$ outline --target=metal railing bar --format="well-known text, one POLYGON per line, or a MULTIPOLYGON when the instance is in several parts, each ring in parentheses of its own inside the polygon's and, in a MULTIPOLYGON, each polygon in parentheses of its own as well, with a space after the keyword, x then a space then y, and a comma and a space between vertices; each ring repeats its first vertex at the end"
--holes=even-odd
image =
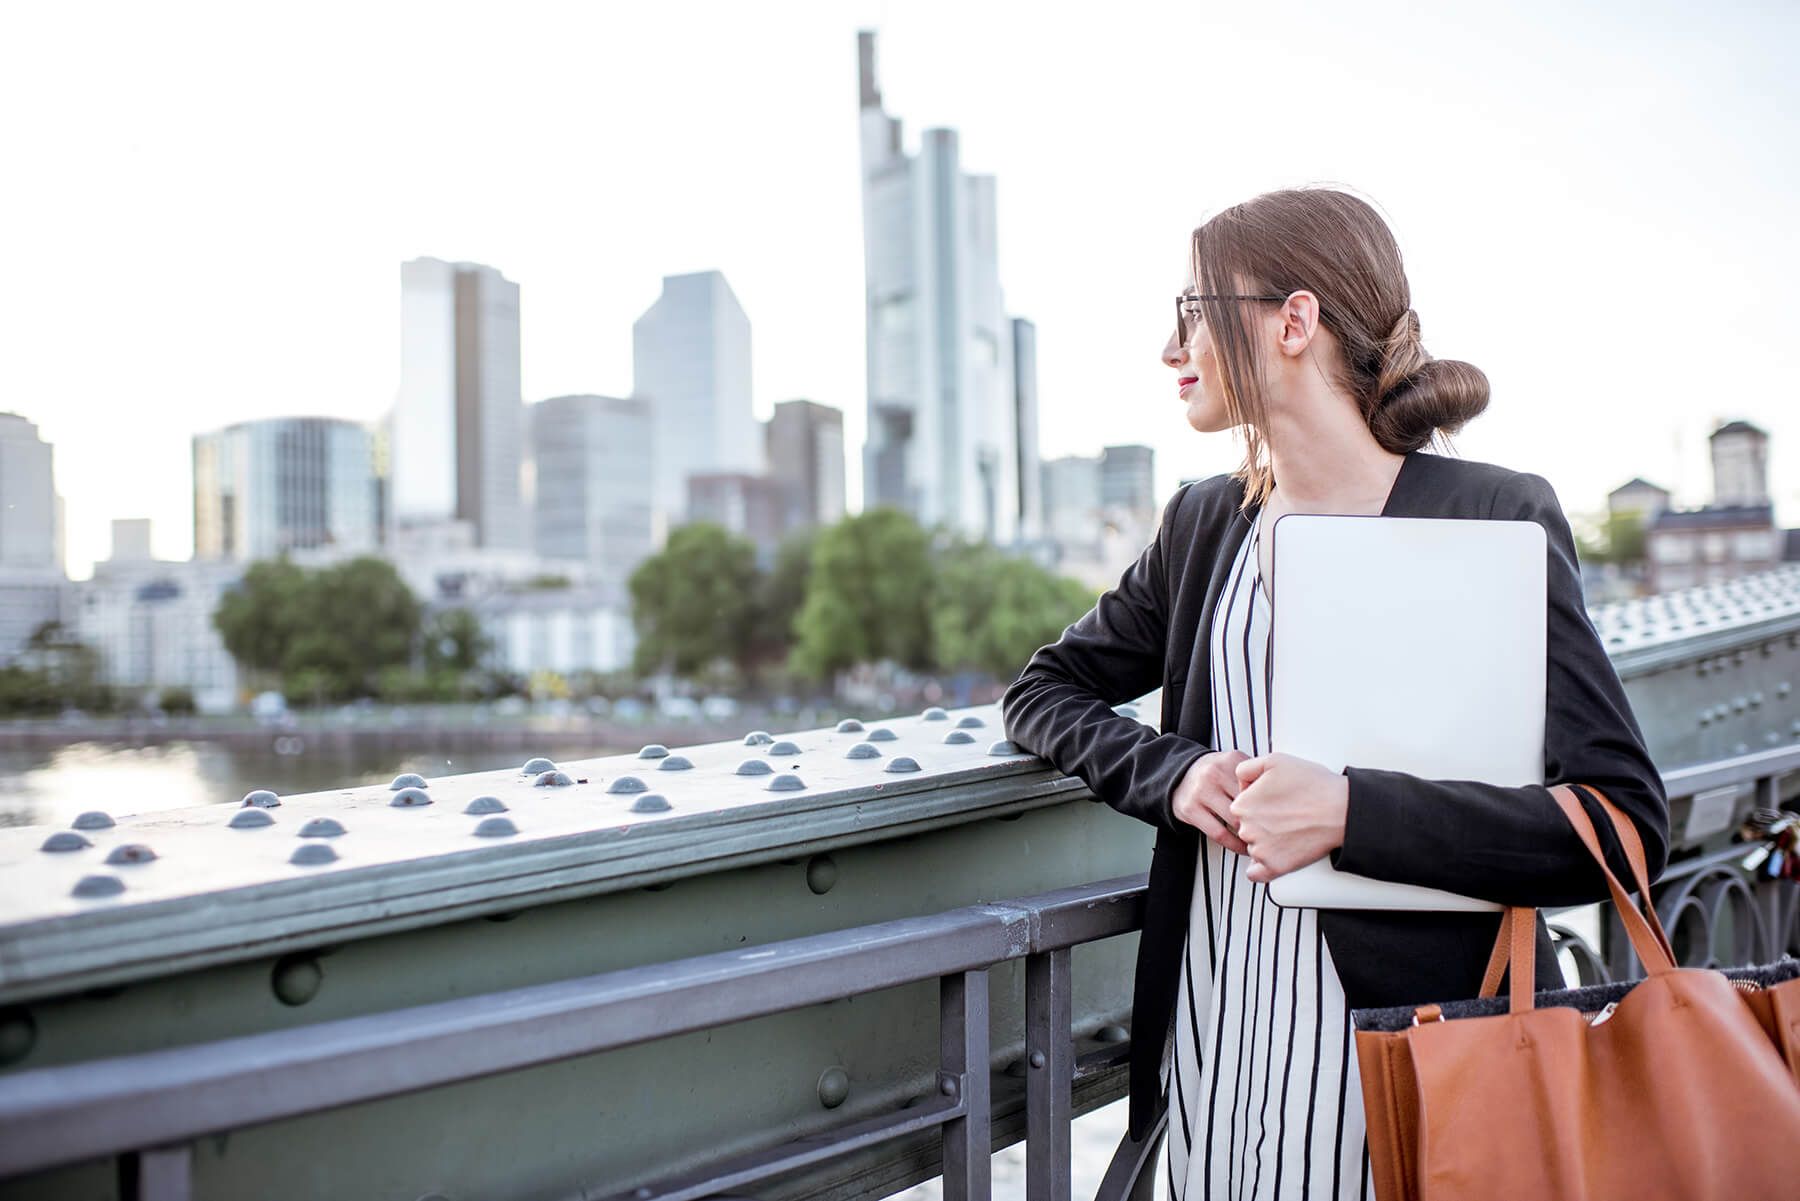
POLYGON ((1714 788, 1783 774, 1800 769, 1800 745, 1768 749, 1730 758, 1673 769, 1662 773, 1665 789, 1671 800, 1685 797, 1714 788))
POLYGON ((1022 906, 1032 914, 1031 939, 1028 950, 1033 953, 1057 950, 1140 929, 1142 922, 1142 905, 1148 875, 1141 873, 1035 895, 1018 901, 1003 902, 1003 906, 1022 906))
MULTIPOLYGON (((963 1115, 966 1105, 962 1098, 937 1096, 897 1114, 886 1114, 847 1124, 820 1135, 799 1139, 768 1150, 751 1153, 711 1167, 616 1194, 606 1201, 694 1201, 699 1198, 717 1198, 725 1191, 937 1126, 963 1115)), ((585 1190, 569 1199, 589 1199, 595 1195, 585 1190)))
POLYGON ((1073 1069, 1071 950, 1064 948, 1029 956, 1026 965, 1025 1010, 1027 1058, 1027 1201, 1070 1201, 1072 1086, 1073 1069))
POLYGON ((944 1123, 942 1139, 943 1189, 944 1201, 991 1201, 991 1103, 988 982, 986 970, 973 970, 940 977, 940 1090, 962 1100, 963 1115, 944 1123))
POLYGON ((1087 1052, 1076 1057, 1071 1078, 1073 1082, 1124 1066, 1129 1062, 1131 1042, 1127 1040, 1087 1052))
POLYGON ((192 1193, 192 1144, 147 1149, 138 1155, 137 1201, 190 1201, 192 1193))

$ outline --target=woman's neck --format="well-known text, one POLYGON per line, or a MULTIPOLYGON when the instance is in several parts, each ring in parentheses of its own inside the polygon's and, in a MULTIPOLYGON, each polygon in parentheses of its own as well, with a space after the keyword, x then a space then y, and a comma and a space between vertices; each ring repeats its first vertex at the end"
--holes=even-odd
POLYGON ((1382 449, 1351 401, 1328 392, 1322 396, 1304 398, 1311 403, 1279 406, 1266 433, 1276 487, 1270 502, 1281 511, 1372 515, 1381 512, 1405 457, 1382 449))

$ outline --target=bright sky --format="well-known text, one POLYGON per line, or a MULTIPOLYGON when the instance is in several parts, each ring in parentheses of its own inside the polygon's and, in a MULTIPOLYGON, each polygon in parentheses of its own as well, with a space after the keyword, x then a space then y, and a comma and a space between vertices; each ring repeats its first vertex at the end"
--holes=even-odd
POLYGON ((1720 419, 1747 418, 1772 433, 1772 482, 1785 524, 1800 524, 1800 370, 1788 287, 1799 278, 1799 9, 1789 3, 1131 3, 1094 7, 908 0, 902 3, 222 4, 14 4, 0 18, 0 146, 6 215, 0 222, 0 408, 24 412, 54 444, 72 575, 106 554, 111 517, 151 516, 159 555, 191 553, 190 435, 249 417, 318 413, 374 421, 391 403, 398 381, 399 262, 420 255, 487 262, 522 286, 524 397, 630 389, 630 322, 657 297, 663 273, 722 269, 753 321, 755 406, 802 396, 845 409, 852 498, 859 497, 865 390, 855 31, 878 27, 881 89, 913 148, 923 127, 958 127, 966 169, 998 176, 1002 279, 1009 310, 1037 322, 1044 457, 1136 441, 1156 447, 1161 485, 1231 467, 1233 443, 1188 430, 1160 350, 1192 227, 1220 208, 1270 188, 1317 180, 1349 183, 1386 211, 1404 247, 1428 350, 1479 364, 1493 380, 1493 405, 1458 441, 1462 454, 1546 474, 1572 513, 1599 509, 1609 488, 1642 474, 1695 505, 1709 498, 1705 436, 1720 419))

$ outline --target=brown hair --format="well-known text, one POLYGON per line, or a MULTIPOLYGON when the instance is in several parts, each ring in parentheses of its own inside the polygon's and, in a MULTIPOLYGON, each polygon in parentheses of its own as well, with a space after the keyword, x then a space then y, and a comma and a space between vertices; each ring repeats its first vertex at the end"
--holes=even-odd
MULTIPOLYGON (((1397 241, 1379 214, 1362 199, 1334 188, 1313 187, 1269 192, 1220 212, 1192 233, 1195 276, 1201 296, 1242 293, 1282 295, 1305 289, 1318 298, 1320 323, 1332 332, 1343 352, 1340 383, 1356 401, 1376 441, 1392 454, 1409 452, 1456 431, 1486 408, 1490 394, 1486 375, 1468 362, 1434 359, 1424 350, 1397 241)), ((1262 431, 1266 415, 1265 384, 1251 334, 1250 305, 1224 300, 1201 300, 1203 318, 1211 334, 1230 418, 1246 437, 1246 458, 1234 475, 1245 483, 1245 508, 1261 503, 1275 484, 1262 431)))

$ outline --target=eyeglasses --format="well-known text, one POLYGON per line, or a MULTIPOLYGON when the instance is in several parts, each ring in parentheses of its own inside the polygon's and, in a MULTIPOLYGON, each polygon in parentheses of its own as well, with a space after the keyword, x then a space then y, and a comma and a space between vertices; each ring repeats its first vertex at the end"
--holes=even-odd
POLYGON ((1186 347, 1191 335, 1191 329, 1203 321, 1203 307, 1199 302, 1207 300, 1285 301, 1288 297, 1283 295, 1221 294, 1184 293, 1175 297, 1177 320, 1177 343, 1186 347))

